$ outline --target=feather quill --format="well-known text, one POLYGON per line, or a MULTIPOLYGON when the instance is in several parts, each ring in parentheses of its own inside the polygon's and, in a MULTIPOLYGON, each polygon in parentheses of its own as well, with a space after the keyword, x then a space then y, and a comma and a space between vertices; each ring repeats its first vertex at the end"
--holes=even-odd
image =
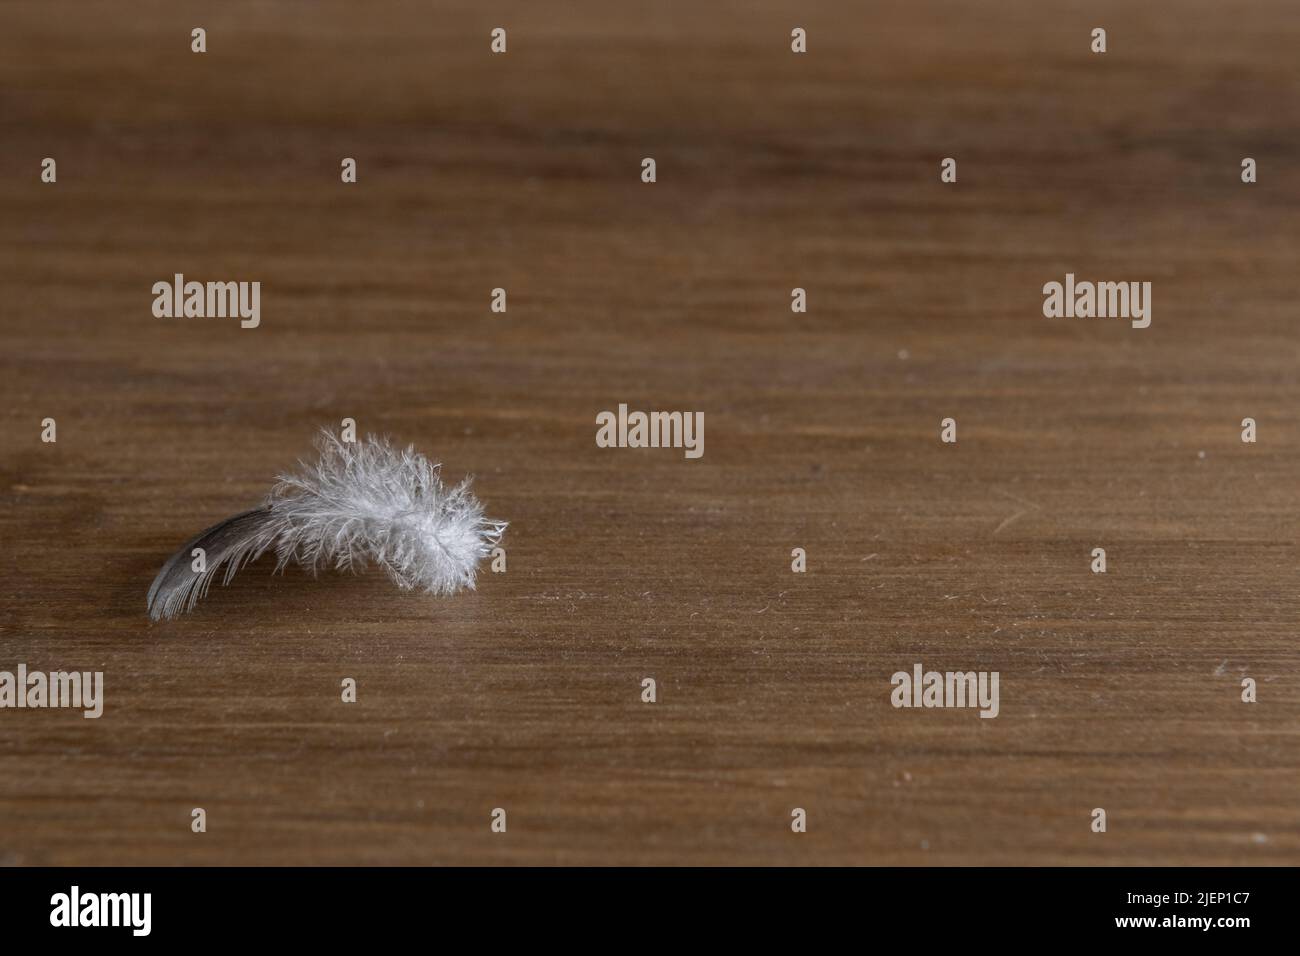
POLYGON ((153 582, 146 602, 152 619, 171 619, 189 610, 204 596, 220 571, 224 586, 241 567, 274 549, 279 571, 293 561, 314 572, 324 567, 358 572, 372 563, 379 565, 399 587, 446 595, 475 586, 477 566, 499 542, 507 523, 485 518, 482 505, 470 491, 470 477, 448 489, 441 480, 441 465, 431 462, 412 447, 396 448, 385 438, 368 437, 362 442, 345 442, 327 429, 316 440, 320 459, 311 465, 300 461, 298 472, 280 477, 261 507, 232 516, 200 533, 168 559, 153 582), (197 547, 205 551, 205 570, 193 571, 192 552, 197 547))

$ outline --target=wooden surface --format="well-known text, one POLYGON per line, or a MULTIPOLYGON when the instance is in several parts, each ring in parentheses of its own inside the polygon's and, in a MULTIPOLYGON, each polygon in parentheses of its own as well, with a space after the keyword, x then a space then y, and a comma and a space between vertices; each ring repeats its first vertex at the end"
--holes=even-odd
POLYGON ((1300 694, 1297 690, 1297 255, 1300 251, 1299 20, 1291 2, 1049 3, 667 4, 7 3, 0 7, 0 399, 0 668, 104 670, 106 713, 0 710, 0 861, 16 864, 327 863, 1095 864, 1300 862, 1300 694), (382 576, 274 576, 262 561, 175 623, 150 625, 144 595, 162 560, 202 526, 256 503, 275 475, 309 453, 313 429, 349 417, 440 457, 450 477, 472 472, 490 515, 509 520, 507 574, 482 573, 478 592, 443 600, 397 592, 382 576), (262 324, 153 318, 150 286, 180 271, 189 278, 262 281, 262 324), (1153 325, 1043 318, 1041 286, 1064 277, 1153 281, 1153 325), (889 677, 914 665, 1001 672, 1001 714, 891 708, 889 677), (618 406, 705 412, 706 454, 596 448, 594 417, 618 406), (1110 53, 1088 52, 1092 27, 1108 28, 1110 53), (487 51, 493 26, 509 29, 507 55, 487 51), (938 182, 942 157, 959 159, 959 183, 938 182), (808 29, 810 53, 789 52, 791 27, 808 29), (359 183, 339 183, 341 157, 358 159, 359 183), (1260 182, 1240 183, 1241 157, 1258 159, 1260 182), (207 28, 209 53, 189 52, 191 27, 207 28), (790 313, 792 287, 808 289, 808 314, 790 313), (958 444, 940 444, 939 421, 958 420, 958 444), (58 184, 38 181, 44 156, 58 159, 58 184), (1089 573, 1092 548, 1107 548, 1108 574, 1089 573), (791 548, 807 548, 808 574, 790 573, 791 548), (495 286, 508 288, 508 314, 487 309, 495 286), (791 808, 808 809, 808 833, 790 833, 791 808), (657 158, 658 183, 639 182, 643 156, 657 158), (657 678, 659 703, 639 702, 644 676, 657 678), (508 809, 508 833, 489 832, 492 808, 508 809), (1258 444, 1239 441, 1244 416, 1259 421, 1258 444), (359 703, 340 702, 342 678, 359 681, 359 703), (1242 677, 1258 681, 1259 703, 1240 702, 1242 677), (1108 810, 1108 833, 1090 833, 1092 808, 1108 810), (191 808, 207 809, 208 833, 190 832, 191 808), (44 417, 58 420, 58 443, 40 443, 44 417))

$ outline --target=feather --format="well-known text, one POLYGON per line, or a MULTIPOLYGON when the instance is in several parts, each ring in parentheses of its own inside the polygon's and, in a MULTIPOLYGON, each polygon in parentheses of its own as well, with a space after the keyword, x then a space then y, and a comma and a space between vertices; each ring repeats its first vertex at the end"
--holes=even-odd
POLYGON ((190 611, 199 598, 205 595, 218 570, 224 565, 226 569, 222 583, 227 584, 238 569, 264 552, 269 542, 270 511, 264 507, 233 516, 207 529, 183 546, 167 561, 154 580, 147 599, 150 616, 155 620, 175 617, 183 611, 190 611), (201 547, 205 553, 205 570, 197 573, 192 566, 193 551, 201 547))
POLYGON ((388 440, 368 436, 364 442, 346 442, 324 429, 317 441, 319 460, 279 479, 261 507, 235 515, 201 533, 175 553, 163 566, 150 588, 147 604, 152 619, 171 618, 190 609, 205 595, 219 569, 224 568, 223 585, 242 567, 271 549, 277 553, 277 571, 294 561, 314 573, 322 567, 359 572, 372 563, 382 567, 397 586, 447 596, 464 588, 473 589, 479 560, 489 556, 506 528, 506 523, 485 518, 482 505, 470 492, 470 477, 449 489, 441 482, 441 468, 410 447, 396 448, 388 440), (190 557, 194 548, 205 549, 206 570, 194 572, 190 557))

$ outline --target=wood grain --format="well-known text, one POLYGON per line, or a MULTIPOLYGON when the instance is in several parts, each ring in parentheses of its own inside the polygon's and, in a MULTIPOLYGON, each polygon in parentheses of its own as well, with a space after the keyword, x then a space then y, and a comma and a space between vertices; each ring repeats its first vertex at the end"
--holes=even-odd
POLYGON ((106 713, 0 710, 0 861, 17 864, 439 863, 1268 864, 1300 862, 1297 612, 1297 276, 1300 142, 1295 127, 1300 24, 1290 4, 1005 2, 755 3, 228 3, 5 3, 0 10, 0 275, 3 291, 0 426, 0 668, 104 670, 106 713), (178 622, 150 625, 144 594, 166 555, 203 526, 256 503, 275 475, 309 452, 313 429, 346 418, 417 445, 475 483, 491 514, 509 520, 507 574, 483 574, 478 592, 441 600, 396 592, 381 575, 321 578, 254 565, 178 622), (1153 326, 1042 318, 1041 285, 1065 275, 1153 282, 1153 326), (1002 715, 892 709, 889 675, 920 660, 927 668, 999 670, 1002 715), (262 327, 152 317, 150 286, 174 275, 263 282, 262 327), (706 455, 595 448, 595 413, 618 406, 705 412, 706 455), (509 28, 509 53, 487 52, 493 26, 509 28), (1110 53, 1088 52, 1092 27, 1108 28, 1110 53), (810 54, 789 53, 794 25, 808 29, 810 54), (942 157, 959 159, 958 184, 938 182, 942 157), (358 159, 359 183, 339 183, 341 157, 358 159), (58 184, 39 183, 42 157, 58 158, 58 184), (189 52, 189 29, 207 28, 209 53, 189 52), (1240 183, 1241 157, 1258 159, 1260 182, 1240 183), (955 447, 937 440, 944 416, 960 423, 955 447), (508 808, 509 833, 489 833, 492 808, 508 808), (641 157, 657 158, 658 183, 639 182, 641 157), (508 314, 487 309, 495 286, 509 289, 508 314), (808 289, 809 313, 790 313, 792 287, 808 289), (208 833, 190 833, 190 808, 207 809, 208 833), (359 703, 339 702, 343 677, 359 681, 359 703), (638 700, 644 676, 658 679, 658 704, 638 700), (792 547, 809 552, 808 574, 790 573, 792 547), (789 832, 794 806, 808 808, 808 833, 789 832), (1257 445, 1238 438, 1244 416, 1260 422, 1257 445), (1092 808, 1108 809, 1108 833, 1090 833, 1092 808), (1240 702, 1242 677, 1258 681, 1259 703, 1240 702), (1088 570, 1096 546, 1108 549, 1108 574, 1088 570), (44 417, 58 420, 57 444, 39 442, 44 417))

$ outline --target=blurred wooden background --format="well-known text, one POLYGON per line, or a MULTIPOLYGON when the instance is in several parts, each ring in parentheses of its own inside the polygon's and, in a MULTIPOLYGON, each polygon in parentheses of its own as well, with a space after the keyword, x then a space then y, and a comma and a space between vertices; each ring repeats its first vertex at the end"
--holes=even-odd
POLYGON ((10 0, 0 7, 0 573, 0 668, 104 670, 106 713, 0 710, 0 862, 13 864, 324 863, 1090 864, 1300 862, 1300 693, 1297 689, 1297 302, 1300 22, 1291 3, 951 2, 795 3, 55 3, 10 0), (206 524, 251 505, 309 448, 314 428, 344 419, 420 446, 455 476, 472 472, 490 514, 510 521, 507 574, 482 574, 478 592, 441 600, 398 592, 380 575, 320 578, 254 565, 178 622, 150 625, 144 594, 166 555, 206 524), (920 660, 927 668, 1000 670, 1001 716, 891 708, 889 675, 920 660), (1042 318, 1042 284, 1065 275, 1154 282, 1152 325, 1042 318), (594 417, 616 406, 705 412, 706 455, 596 448, 594 417), (152 317, 150 285, 180 272, 192 279, 262 281, 262 324, 152 317), (958 158, 959 183, 938 182, 942 157, 958 158), (1260 183, 1240 183, 1241 157, 1258 159, 1260 183), (1088 52, 1092 27, 1108 29, 1109 53, 1088 52), (358 159, 359 183, 339 183, 342 157, 358 159), (960 423, 956 447, 937 440, 945 416, 960 423), (494 26, 508 28, 508 54, 488 52, 494 26), (808 30, 809 54, 789 52, 792 27, 808 30), (509 810, 508 834, 488 831, 493 807, 509 810), (808 833, 790 833, 790 808, 808 809, 808 833), (793 286, 809 290, 806 316, 788 309, 793 286), (487 309, 495 286, 509 289, 508 314, 487 309), (58 184, 38 181, 44 156, 58 159, 58 184), (659 703, 639 702, 644 676, 658 679, 659 703), (359 703, 339 702, 342 678, 359 681, 359 703), (1239 441, 1244 416, 1260 422, 1257 445, 1239 441), (790 573, 792 547, 809 552, 808 574, 790 573), (658 183, 639 182, 643 156, 657 158, 658 183), (1093 807, 1109 811, 1108 833, 1089 832, 1093 807), (190 833, 191 808, 207 809, 208 833, 190 833), (1258 681, 1259 703, 1239 702, 1244 676, 1258 681), (1108 549, 1109 573, 1089 573, 1096 546, 1108 549), (208 30, 208 53, 189 52, 194 26, 208 30), (58 444, 39 442, 44 417, 58 420, 58 444))

